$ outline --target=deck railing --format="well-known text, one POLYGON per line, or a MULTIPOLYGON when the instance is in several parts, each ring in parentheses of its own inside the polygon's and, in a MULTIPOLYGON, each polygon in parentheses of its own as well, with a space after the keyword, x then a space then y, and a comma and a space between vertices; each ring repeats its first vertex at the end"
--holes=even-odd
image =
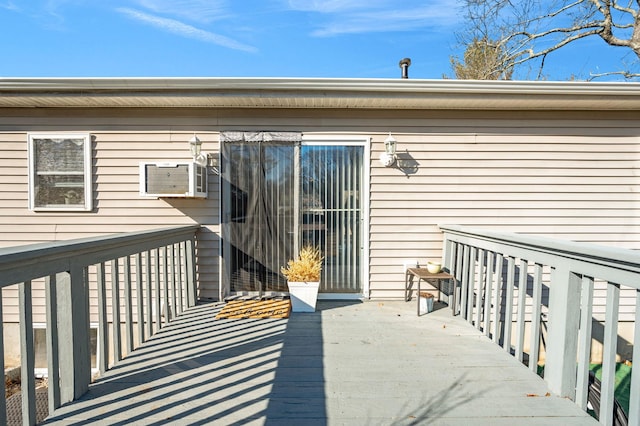
MULTIPOLYGON (((473 229, 456 225, 441 225, 444 236, 444 264, 460 282, 460 296, 455 311, 520 360, 524 360, 526 347, 528 346, 528 364, 531 371, 537 372, 540 343, 544 339, 545 360, 544 379, 553 393, 573 399, 583 409, 587 408, 590 357, 592 341, 592 319, 594 312, 594 282, 606 286, 606 301, 604 324, 601 401, 599 419, 602 424, 611 424, 614 410, 614 390, 621 287, 635 295, 635 307, 640 308, 640 252, 555 239, 473 229), (530 332, 525 333, 526 323, 530 332)), ((629 414, 629 424, 640 424, 640 347, 640 310, 636 308, 631 387, 629 414)))
MULTIPOLYGON (((0 249, 0 288, 18 287, 20 332, 20 346, 23 424, 36 424, 36 406, 34 368, 35 363, 32 286, 43 280, 46 303, 46 340, 49 414, 66 402, 77 399, 87 391, 92 378, 90 339, 90 287, 97 305, 97 352, 98 368, 102 373, 160 329, 184 309, 196 303, 195 272, 195 236, 199 227, 195 225, 51 243, 38 244, 0 249), (110 304, 111 310, 109 319, 107 308, 110 304)), ((0 397, 0 424, 7 424, 6 399, 0 397)), ((3 371, 5 351, 3 345, 4 327, 0 326, 0 362, 3 371)), ((0 291, 0 318, 2 318, 2 304, 0 291)))

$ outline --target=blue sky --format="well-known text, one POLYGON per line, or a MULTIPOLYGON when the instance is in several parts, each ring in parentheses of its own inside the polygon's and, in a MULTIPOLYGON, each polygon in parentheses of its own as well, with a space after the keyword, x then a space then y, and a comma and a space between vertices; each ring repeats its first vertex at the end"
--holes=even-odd
MULTIPOLYGON (((3 35, 0 77, 314 77, 397 78, 401 75, 398 63, 403 57, 411 57, 410 77, 439 79, 444 74, 452 75, 448 59, 456 47, 454 32, 460 21, 461 12, 455 0, 171 0, 0 0, 0 27, 3 35)), ((561 79, 568 75, 598 70, 618 61, 619 51, 604 47, 603 43, 595 39, 584 43, 581 49, 567 49, 547 62, 549 79, 561 79)))

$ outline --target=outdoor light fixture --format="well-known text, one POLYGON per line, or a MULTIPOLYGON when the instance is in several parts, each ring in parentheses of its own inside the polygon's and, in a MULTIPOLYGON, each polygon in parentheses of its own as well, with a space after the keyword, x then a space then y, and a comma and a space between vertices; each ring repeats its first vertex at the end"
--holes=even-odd
POLYGON ((397 159, 396 152, 396 142, 395 137, 394 139, 390 132, 389 135, 384 141, 385 147, 385 152, 381 155, 380 160, 382 164, 386 167, 390 167, 390 166, 394 165, 397 159))
POLYGON ((192 156, 194 160, 200 155, 201 151, 201 147, 202 143, 195 133, 194 133, 193 137, 189 140, 190 151, 192 156))
POLYGON ((208 154, 202 152, 201 147, 202 143, 195 133, 194 133, 193 137, 189 141, 190 151, 193 158, 193 161, 199 165, 204 167, 208 165, 208 154))

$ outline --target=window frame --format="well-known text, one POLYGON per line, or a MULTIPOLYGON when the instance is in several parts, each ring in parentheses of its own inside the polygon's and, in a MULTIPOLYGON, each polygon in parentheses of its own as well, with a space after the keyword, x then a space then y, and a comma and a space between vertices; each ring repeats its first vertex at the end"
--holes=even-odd
POLYGON ((28 133, 28 169, 29 191, 28 198, 29 210, 33 211, 64 212, 87 212, 92 211, 93 207, 92 174, 92 141, 90 133, 81 133, 66 132, 62 133, 28 133), (35 162, 36 158, 35 153, 35 148, 38 140, 44 139, 83 139, 83 170, 81 175, 83 176, 84 203, 72 204, 54 204, 43 206, 36 206, 35 187, 37 181, 36 176, 37 172, 35 162))

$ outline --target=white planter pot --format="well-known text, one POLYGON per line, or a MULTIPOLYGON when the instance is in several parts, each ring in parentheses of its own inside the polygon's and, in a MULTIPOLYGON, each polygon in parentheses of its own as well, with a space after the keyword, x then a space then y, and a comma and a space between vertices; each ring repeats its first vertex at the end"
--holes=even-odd
POLYGON ((315 312, 317 298, 319 286, 319 282, 288 282, 289 291, 292 308, 292 312, 315 312))

